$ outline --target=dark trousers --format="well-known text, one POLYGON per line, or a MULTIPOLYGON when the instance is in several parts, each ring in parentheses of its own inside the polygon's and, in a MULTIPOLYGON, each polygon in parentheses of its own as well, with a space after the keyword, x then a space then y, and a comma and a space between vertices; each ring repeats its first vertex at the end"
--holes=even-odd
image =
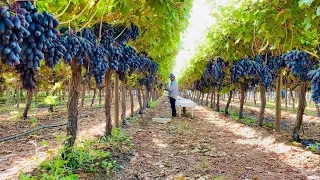
POLYGON ((172 116, 175 117, 176 117, 176 109, 175 104, 176 100, 174 98, 170 97, 169 96, 170 100, 170 104, 172 111, 172 116))

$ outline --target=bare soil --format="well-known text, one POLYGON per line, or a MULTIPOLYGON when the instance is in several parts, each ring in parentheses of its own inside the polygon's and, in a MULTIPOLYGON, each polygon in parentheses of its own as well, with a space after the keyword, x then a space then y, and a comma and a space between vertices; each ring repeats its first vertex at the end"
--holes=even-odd
MULTIPOLYGON (((62 141, 59 138, 63 139, 66 135, 66 126, 49 129, 42 129, 31 135, 15 139, 0 143, 0 179, 17 179, 20 171, 29 172, 43 161, 52 156, 49 152, 57 153, 57 149, 62 145, 62 141), (48 146, 41 145, 41 142, 49 142, 48 146)), ((24 119, 12 120, 12 116, 8 113, 0 114, 0 138, 22 133, 40 126, 46 125, 61 124, 67 122, 67 111, 66 107, 59 106, 54 108, 54 112, 52 113, 48 112, 47 108, 41 108, 30 112, 29 117, 38 119, 36 124, 24 119)), ((87 102, 83 108, 79 107, 78 136, 77 142, 79 143, 83 139, 88 139, 97 138, 103 136, 105 129, 105 120, 104 107, 103 105, 99 106, 97 105, 90 107, 91 102, 87 102)), ((126 101, 127 116, 130 112, 130 101, 126 101)), ((138 108, 138 103, 135 97, 135 112, 138 108)), ((111 113, 114 118, 113 109, 113 103, 112 102, 111 113)), ((121 106, 120 108, 119 107, 121 113, 121 106)))
POLYGON ((189 112, 181 118, 176 118, 171 122, 167 124, 162 124, 151 121, 152 117, 170 117, 170 106, 167 98, 162 98, 160 103, 161 105, 155 109, 150 110, 145 114, 141 116, 139 121, 134 124, 128 129, 123 129, 133 140, 135 146, 135 150, 129 162, 125 163, 125 169, 117 173, 113 179, 171 179, 182 177, 189 179, 210 179, 218 177, 225 179, 300 179, 320 179, 320 156, 311 152, 295 146, 290 145, 289 140, 292 138, 286 133, 276 134, 272 130, 258 127, 250 127, 236 122, 230 118, 213 111, 207 107, 199 106, 195 106, 195 117, 192 119, 189 112))

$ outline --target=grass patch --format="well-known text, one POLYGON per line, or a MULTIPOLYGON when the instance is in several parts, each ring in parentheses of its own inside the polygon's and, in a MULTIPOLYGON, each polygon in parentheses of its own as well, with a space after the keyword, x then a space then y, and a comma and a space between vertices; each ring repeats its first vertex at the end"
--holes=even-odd
POLYGON ((114 129, 110 137, 94 140, 86 140, 81 144, 75 146, 69 154, 65 154, 67 149, 63 148, 59 149, 58 155, 51 159, 45 161, 41 163, 39 167, 31 174, 26 174, 20 171, 20 179, 24 180, 45 179, 79 179, 78 173, 98 173, 103 175, 107 177, 111 176, 115 171, 123 168, 123 166, 116 161, 112 156, 112 153, 116 151, 119 152, 131 152, 133 148, 132 144, 130 144, 131 140, 118 129, 114 129))
MULTIPOLYGON (((248 116, 244 116, 244 114, 242 119, 239 118, 239 114, 240 113, 236 112, 230 110, 228 111, 231 118, 244 124, 250 126, 258 126, 258 120, 254 117, 248 116)), ((263 126, 271 128, 274 128, 275 126, 275 124, 271 122, 263 122, 263 126)), ((224 114, 224 110, 220 112, 224 114)))
POLYGON ((225 179, 221 176, 219 176, 212 179, 213 180, 223 180, 225 179))
POLYGON ((159 102, 157 101, 151 101, 149 105, 151 107, 149 108, 153 108, 152 109, 157 107, 159 104, 159 102))
POLYGON ((34 128, 38 123, 38 119, 34 118, 28 118, 28 120, 32 125, 34 128))
POLYGON ((103 108, 104 106, 104 104, 94 104, 93 107, 96 108, 103 108))
POLYGON ((23 115, 23 113, 21 112, 16 111, 12 111, 10 112, 11 116, 10 120, 15 121, 17 121, 21 119, 23 115))

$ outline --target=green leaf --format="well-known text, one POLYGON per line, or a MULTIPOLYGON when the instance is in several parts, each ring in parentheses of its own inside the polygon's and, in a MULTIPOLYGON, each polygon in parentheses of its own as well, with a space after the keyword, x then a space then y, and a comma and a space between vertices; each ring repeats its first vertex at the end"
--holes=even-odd
POLYGON ((236 41, 235 44, 238 44, 242 38, 243 37, 239 37, 236 41))
POLYGON ((306 17, 304 21, 305 26, 304 30, 306 31, 311 27, 310 18, 308 17, 306 17))
POLYGON ((130 10, 131 9, 127 6, 123 4, 122 4, 120 8, 120 12, 125 16, 127 16, 129 14, 130 10))
POLYGON ((44 146, 48 146, 50 144, 46 141, 41 142, 39 143, 44 146))
POLYGON ((299 3, 299 5, 300 7, 304 5, 309 5, 315 0, 300 0, 299 3))

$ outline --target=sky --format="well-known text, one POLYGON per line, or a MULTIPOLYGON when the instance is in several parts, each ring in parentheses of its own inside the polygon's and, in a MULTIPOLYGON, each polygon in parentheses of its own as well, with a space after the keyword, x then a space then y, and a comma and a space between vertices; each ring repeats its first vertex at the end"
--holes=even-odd
MULTIPOLYGON (((210 14, 210 8, 207 2, 209 0, 194 0, 192 9, 190 14, 191 16, 189 20, 189 25, 185 32, 182 34, 182 38, 181 42, 182 44, 182 48, 176 57, 176 64, 174 68, 174 72, 178 78, 180 73, 182 73, 189 63, 190 59, 194 56, 196 48, 198 43, 204 42, 207 32, 208 28, 212 26, 215 22, 215 20, 210 14)), ((230 0, 210 0, 215 1, 220 4, 225 4, 230 0)))

